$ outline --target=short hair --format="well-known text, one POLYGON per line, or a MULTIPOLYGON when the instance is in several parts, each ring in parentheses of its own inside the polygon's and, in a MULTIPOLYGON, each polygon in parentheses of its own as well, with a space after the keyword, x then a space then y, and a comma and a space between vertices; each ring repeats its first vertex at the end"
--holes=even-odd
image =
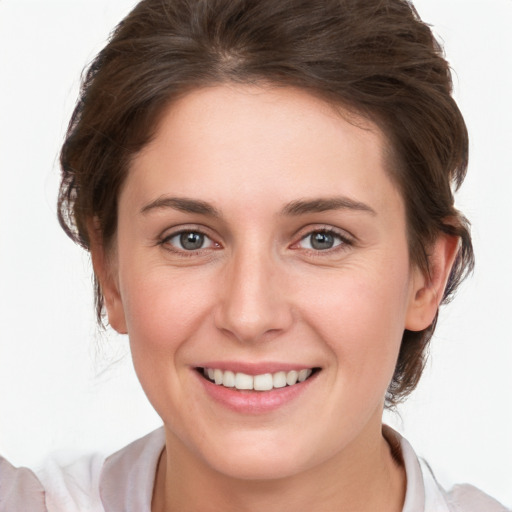
MULTIPOLYGON (((453 98, 450 68, 429 26, 422 22, 411 2, 404 0, 142 0, 114 30, 105 48, 97 55, 84 76, 79 98, 69 125, 60 158, 62 174, 58 204, 59 221, 69 237, 87 249, 91 248, 87 221, 95 218, 103 244, 108 247, 116 233, 118 196, 133 156, 151 140, 168 105, 191 90, 223 83, 264 84, 298 88, 376 123, 388 139, 391 156, 390 177, 399 189, 405 204, 410 261, 428 275, 430 247, 441 233, 460 238, 460 248, 442 300, 446 302, 475 263, 468 222, 455 208, 452 189, 458 189, 465 176, 468 158, 468 136, 463 118, 453 98)), ((438 316, 423 332, 404 331, 395 371, 386 396, 386 406, 394 406, 416 387, 425 364, 426 350, 438 316)), ((95 275, 96 311, 101 324, 103 311, 103 298, 99 281, 95 275)))

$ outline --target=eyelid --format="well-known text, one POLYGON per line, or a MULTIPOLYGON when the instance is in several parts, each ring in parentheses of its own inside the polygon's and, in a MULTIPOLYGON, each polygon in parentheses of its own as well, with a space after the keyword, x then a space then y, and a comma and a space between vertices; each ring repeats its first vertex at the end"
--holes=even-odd
MULTIPOLYGON (((204 241, 209 244, 207 247, 203 246, 196 250, 203 250, 209 248, 216 243, 207 235, 198 231, 185 230, 180 232, 174 233, 166 237, 165 240, 166 243, 179 238, 184 234, 196 234, 202 236, 204 241)), ((179 250, 183 250, 186 252, 193 252, 193 250, 186 249, 182 249, 178 247, 179 250)))
MULTIPOLYGON (((180 225, 166 228, 157 238, 157 245, 166 246, 167 250, 186 256, 191 256, 199 253, 223 248, 222 244, 218 242, 216 237, 211 234, 211 229, 201 225, 194 224, 192 225, 180 225), (201 234, 211 241, 213 246, 192 250, 181 249, 168 243, 171 239, 184 233, 188 233, 193 232, 201 234)), ((322 250, 306 248, 302 250, 314 253, 330 253, 343 249, 348 246, 353 246, 357 238, 346 230, 329 225, 323 224, 317 224, 315 225, 309 225, 298 230, 293 237, 294 241, 289 248, 296 249, 301 249, 298 245, 301 241, 315 233, 322 232, 331 234, 340 239, 342 243, 336 245, 329 249, 322 250)))
POLYGON ((222 248, 222 246, 211 233, 211 230, 203 226, 195 224, 197 225, 181 225, 167 228, 157 237, 157 245, 163 246, 167 250, 183 256, 192 256, 203 252, 222 248), (184 233, 197 233, 202 235, 211 242, 211 246, 202 248, 195 250, 190 250, 182 249, 169 243, 171 239, 172 239, 184 233))
POLYGON ((335 227, 331 225, 322 225, 310 225, 299 230, 294 237, 294 241, 291 246, 292 249, 301 249, 316 254, 322 253, 326 254, 334 252, 338 250, 343 250, 348 246, 353 246, 356 241, 355 236, 343 229, 335 227), (298 246, 302 241, 315 233, 327 233, 335 236, 340 239, 342 243, 338 244, 331 248, 322 250, 314 249, 302 248, 298 246))
POLYGON ((356 237, 351 233, 345 229, 344 229, 327 224, 310 224, 297 230, 293 236, 293 238, 297 240, 301 240, 312 233, 321 232, 331 233, 340 237, 348 242, 356 242, 356 237))

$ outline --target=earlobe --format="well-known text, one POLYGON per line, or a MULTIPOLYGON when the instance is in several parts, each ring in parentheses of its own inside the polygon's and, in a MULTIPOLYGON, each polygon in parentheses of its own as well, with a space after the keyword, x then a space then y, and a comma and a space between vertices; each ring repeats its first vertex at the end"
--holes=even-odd
POLYGON ((444 234, 441 234, 432 247, 429 255, 430 273, 427 275, 418 268, 415 269, 412 294, 407 313, 405 328, 412 331, 420 331, 430 326, 436 315, 440 304, 443 298, 445 288, 453 265, 459 249, 459 241, 458 237, 444 234))
POLYGON ((90 242, 90 250, 93 267, 96 277, 100 284, 101 292, 103 295, 104 303, 107 313, 109 325, 120 334, 127 334, 127 330, 122 299, 120 294, 118 281, 116 277, 116 267, 115 256, 107 253, 103 243, 99 229, 97 226, 97 219, 92 219, 88 224, 88 231, 90 242))

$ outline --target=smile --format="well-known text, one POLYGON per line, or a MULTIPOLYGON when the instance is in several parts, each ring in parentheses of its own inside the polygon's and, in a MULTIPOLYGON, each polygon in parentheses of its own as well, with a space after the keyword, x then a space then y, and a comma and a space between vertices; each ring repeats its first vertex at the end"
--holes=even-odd
POLYGON ((245 373, 211 368, 202 368, 202 373, 205 378, 216 385, 240 390, 268 391, 275 389, 283 388, 287 386, 292 386, 305 381, 313 374, 314 369, 308 368, 299 370, 285 371, 280 371, 273 373, 267 373, 256 375, 249 375, 245 373))

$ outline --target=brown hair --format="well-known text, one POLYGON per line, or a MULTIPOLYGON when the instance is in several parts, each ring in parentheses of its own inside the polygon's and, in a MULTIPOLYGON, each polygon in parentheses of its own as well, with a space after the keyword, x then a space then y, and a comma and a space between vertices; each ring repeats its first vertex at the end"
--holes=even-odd
MULTIPOLYGON (((452 87, 450 69, 429 27, 421 21, 413 6, 405 0, 143 0, 115 29, 106 47, 100 52, 87 71, 61 153, 62 179, 58 203, 60 224, 73 240, 89 250, 90 242, 86 226, 88 220, 95 218, 105 247, 111 242, 117 223, 117 198, 132 157, 152 139, 161 114, 167 105, 191 89, 222 83, 265 83, 299 88, 373 120, 388 138, 393 155, 391 173, 405 200, 411 261, 427 273, 429 248, 440 232, 460 237, 460 249, 443 298, 447 301, 473 265, 473 253, 467 220, 454 208, 452 186, 458 188, 465 177, 468 153, 468 139, 464 120, 451 95, 452 87)), ((426 348, 435 328, 435 320, 430 327, 420 332, 405 331, 395 372, 387 394, 387 406, 394 405, 414 389, 423 370, 426 348)), ((96 278, 96 303, 98 318, 102 319, 103 297, 96 278)))

